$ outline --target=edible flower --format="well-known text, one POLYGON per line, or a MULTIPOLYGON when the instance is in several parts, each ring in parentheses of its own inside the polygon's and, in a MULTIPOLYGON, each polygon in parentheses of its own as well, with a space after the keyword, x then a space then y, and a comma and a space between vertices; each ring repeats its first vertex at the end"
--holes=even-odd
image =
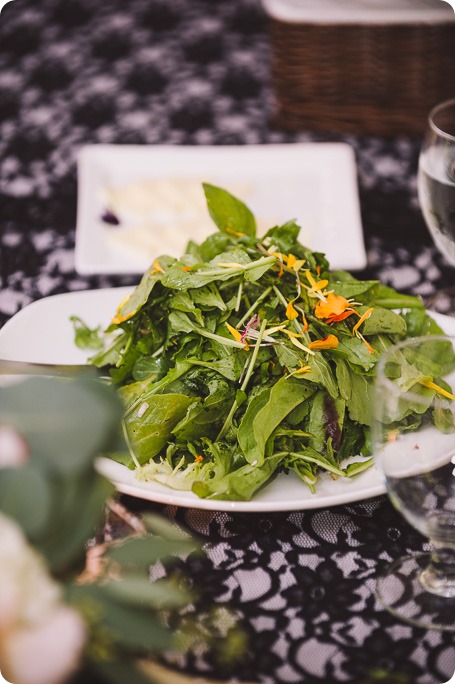
POLYGON ((292 300, 290 300, 287 306, 286 311, 286 315, 287 319, 291 321, 296 319, 299 315, 297 310, 295 308, 292 300))
POLYGON ((455 400, 455 395, 449 392, 430 380, 420 380, 419 383, 423 386, 429 389, 435 390, 440 395, 451 400, 455 400))
POLYGON ((370 353, 374 353, 374 350, 364 337, 359 331, 359 328, 362 323, 370 317, 373 311, 373 307, 371 307, 361 315, 359 319, 353 328, 353 333, 365 344, 367 348, 370 353))
POLYGON ((245 350, 249 350, 249 344, 246 342, 244 337, 242 333, 238 330, 229 324, 230 323, 225 322, 225 324, 229 331, 233 337, 237 342, 244 343, 244 348, 245 350))
POLYGON ((225 324, 229 331, 236 341, 241 342, 242 340, 242 334, 235 328, 228 323, 226 322, 225 324))
POLYGON ((156 258, 153 262, 153 268, 151 271, 151 275, 155 275, 157 273, 163 273, 165 272, 163 268, 159 262, 156 258))
POLYGON ((308 352, 306 353, 314 354, 314 352, 308 347, 302 344, 297 338, 301 337, 301 335, 297 333, 295 333, 287 329, 283 329, 282 332, 286 334, 289 337, 292 344, 303 351, 308 352))
POLYGON ((353 309, 348 309, 338 315, 331 316, 325 321, 329 324, 340 322, 344 320, 353 314, 358 313, 353 309))
POLYGON ((225 228, 226 232, 236 237, 245 237, 246 235, 245 233, 237 231, 229 227, 225 228))
POLYGON ((330 334, 327 336, 319 340, 315 340, 309 343, 309 348, 313 350, 320 350, 336 348, 338 346, 339 342, 338 338, 334 334, 330 334))
POLYGON ((307 365, 302 365, 301 367, 291 372, 287 377, 288 377, 299 374, 304 374, 310 372, 311 372, 311 366, 307 365))
POLYGON ((308 296, 318 297, 321 301, 326 301, 326 298, 322 290, 328 285, 328 280, 324 279, 319 281, 316 281, 308 268, 305 273, 307 279, 310 284, 310 287, 304 285, 308 292, 308 296))
POLYGON ((301 310, 301 312, 303 320, 303 325, 302 332, 306 333, 309 329, 309 324, 306 318, 305 312, 301 310))
POLYGON ((287 258, 287 266, 292 269, 296 272, 304 265, 305 261, 306 260, 298 260, 294 255, 290 253, 287 258))
POLYGON ((124 297, 124 299, 120 303, 113 318, 111 322, 114 324, 120 324, 125 321, 134 316, 138 309, 136 309, 124 315, 120 313, 122 309, 127 303, 131 295, 129 294, 124 297))
POLYGON ((256 313, 247 323, 241 335, 240 341, 245 341, 245 339, 249 334, 252 330, 256 330, 260 323, 260 319, 258 315, 256 313))
POLYGON ((315 308, 315 316, 319 319, 326 319, 331 323, 333 319, 344 320, 340 317, 348 311, 347 316, 354 312, 349 301, 341 295, 337 295, 332 292, 329 292, 324 300, 318 301, 315 308))

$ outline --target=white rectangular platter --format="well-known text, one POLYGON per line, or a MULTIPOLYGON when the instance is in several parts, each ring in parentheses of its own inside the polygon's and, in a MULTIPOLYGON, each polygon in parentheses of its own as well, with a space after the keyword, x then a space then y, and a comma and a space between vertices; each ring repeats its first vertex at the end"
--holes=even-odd
POLYGON ((353 270, 365 268, 366 259, 359 205, 355 157, 352 147, 344 143, 292 143, 276 145, 216 146, 93 145, 82 148, 78 161, 78 203, 75 258, 77 270, 82 274, 109 273, 142 273, 158 255, 165 254, 180 257, 190 239, 200 242, 216 229, 207 212, 202 186, 206 182, 223 187, 246 203, 256 216, 259 235, 272 226, 294 219, 301 225, 300 241, 312 249, 326 253, 332 267, 353 270), (113 225, 104 219, 107 210, 119 220, 119 225, 113 225))

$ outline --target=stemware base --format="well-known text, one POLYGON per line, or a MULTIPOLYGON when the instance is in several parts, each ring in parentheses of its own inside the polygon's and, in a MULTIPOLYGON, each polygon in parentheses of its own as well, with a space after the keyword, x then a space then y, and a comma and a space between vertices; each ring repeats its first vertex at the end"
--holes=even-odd
POLYGON ((381 604, 394 616, 415 626, 442 631, 455 632, 455 597, 438 596, 427 591, 423 586, 420 578, 432 561, 431 553, 421 553, 397 559, 391 563, 377 579, 376 594, 381 604))

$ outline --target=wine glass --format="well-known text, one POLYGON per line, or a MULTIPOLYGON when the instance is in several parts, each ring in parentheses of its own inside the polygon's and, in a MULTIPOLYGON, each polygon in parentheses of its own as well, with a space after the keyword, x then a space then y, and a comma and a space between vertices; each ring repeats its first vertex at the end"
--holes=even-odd
POLYGON ((372 427, 373 447, 376 463, 384 478, 391 502, 410 524, 429 540, 429 551, 399 558, 386 568, 377 580, 377 595, 380 601, 391 613, 407 622, 421 627, 455 632, 455 398, 453 394, 455 383, 455 337, 429 336, 410 339, 386 349, 379 361, 373 403, 372 427))
MULTIPOLYGON (((436 246, 451 264, 455 266, 455 97, 436 105, 429 114, 426 131, 420 153, 417 178, 419 202, 425 221, 436 246)), ((432 301, 426 304, 443 313, 455 313, 455 287, 449 287, 437 293, 432 301)))

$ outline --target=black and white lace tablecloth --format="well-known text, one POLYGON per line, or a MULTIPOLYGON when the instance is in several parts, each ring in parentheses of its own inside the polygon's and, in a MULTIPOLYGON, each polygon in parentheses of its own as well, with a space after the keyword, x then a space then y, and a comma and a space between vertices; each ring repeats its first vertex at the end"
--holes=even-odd
MULTIPOLYGON (((454 271, 432 245, 419 212, 415 182, 419 141, 403 138, 390 140, 356 137, 324 136, 307 132, 292 135, 272 127, 273 97, 269 82, 269 48, 266 19, 257 0, 110 0, 100 4, 90 0, 15 0, 4 7, 0 21, 0 325, 35 299, 62 292, 136 283, 135 276, 79 276, 74 269, 74 236, 77 188, 75 154, 87 143, 200 144, 241 144, 343 139, 355 148, 368 267, 358 276, 376 278, 406 292, 429 297, 439 286, 453 284, 454 271)), ((452 636, 405 626, 384 612, 374 599, 374 579, 383 564, 407 551, 421 551, 425 541, 398 516, 384 496, 367 501, 323 510, 266 514, 230 514, 158 507, 202 536, 207 554, 188 561, 185 568, 196 585, 203 588, 203 601, 228 604, 242 616, 250 638, 249 655, 241 664, 219 665, 209 656, 190 657, 184 665, 190 670, 268 683, 373 682, 375 670, 390 673, 380 681, 439 684, 451 678, 455 668, 455 649, 452 636)))

